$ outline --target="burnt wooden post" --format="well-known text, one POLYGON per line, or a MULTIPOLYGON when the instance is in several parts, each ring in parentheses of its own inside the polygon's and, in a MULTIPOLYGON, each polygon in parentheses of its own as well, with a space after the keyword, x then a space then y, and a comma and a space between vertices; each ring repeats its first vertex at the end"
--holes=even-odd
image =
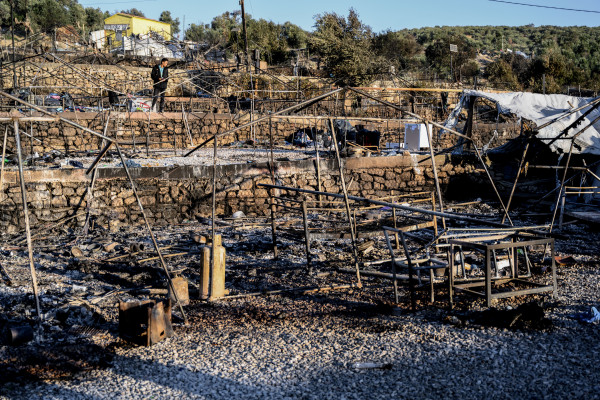
POLYGON ((5 129, 5 131, 3 141, 3 146, 1 162, 0 167, 0 199, 1 201, 4 197, 3 191, 4 171, 4 163, 6 152, 6 147, 8 131, 8 124, 5 129))
POLYGON ((451 243, 448 252, 449 263, 448 280, 448 285, 449 305, 449 309, 452 310, 454 306, 453 300, 454 280, 454 256, 455 254, 454 249, 455 245, 451 243))
POLYGON ((307 262, 307 266, 310 272, 311 268, 311 264, 310 241, 310 237, 308 225, 308 218, 307 205, 306 200, 302 200, 302 212, 303 222, 305 237, 305 243, 307 262))
MULTIPOLYGON (((393 226, 396 230, 398 228, 397 225, 397 219, 396 208, 392 208, 393 226)), ((396 250, 400 248, 399 240, 398 232, 394 232, 396 250)), ((394 193, 392 189, 391 193, 392 195, 391 202, 395 204, 395 199, 393 196, 394 193)))
POLYGON ((486 246, 485 253, 485 288, 486 306, 489 308, 492 304, 491 288, 492 284, 491 280, 491 268, 492 250, 486 246))
POLYGON ((358 253, 356 241, 356 234, 352 220, 352 216, 350 208, 348 193, 347 188, 345 182, 344 173, 339 152, 338 145, 333 123, 333 119, 329 119, 331 129, 333 134, 333 139, 340 176, 340 180, 343 192, 343 194, 346 210, 348 222, 350 226, 350 230, 352 241, 352 245, 355 264, 357 279, 357 286, 362 288, 360 273, 358 257, 358 253))
MULTIPOLYGON (((394 252, 392 248, 388 233, 388 230, 384 226, 383 230, 387 245, 390 252, 391 257, 392 273, 394 296, 395 303, 397 304, 399 300, 398 294, 397 275, 396 264, 396 260, 394 252)), ((395 230, 395 234, 397 235, 397 231, 395 230)))
POLYGON ((276 216, 276 208, 275 199, 273 194, 274 188, 269 188, 270 203, 271 217, 272 239, 273 247, 274 261, 278 259, 277 239, 276 234, 276 224, 275 220, 276 216))
POLYGON ((18 165, 19 176, 24 217, 27 240, 28 253, 29 257, 30 270, 32 281, 33 291, 35 299, 37 315, 40 323, 42 319, 38 292, 37 280, 33 257, 33 251, 31 235, 28 208, 23 168, 21 142, 19 131, 19 122, 16 117, 14 120, 14 132, 17 151, 18 165))
MULTIPOLYGON (((316 138, 316 132, 317 130, 315 125, 315 132, 313 140, 314 145, 316 153, 316 158, 315 162, 316 164, 317 184, 317 188, 319 192, 322 191, 321 179, 320 166, 320 158, 318 146, 316 138)), ((318 197, 318 201, 319 207, 322 207, 322 197, 319 193, 318 197)))

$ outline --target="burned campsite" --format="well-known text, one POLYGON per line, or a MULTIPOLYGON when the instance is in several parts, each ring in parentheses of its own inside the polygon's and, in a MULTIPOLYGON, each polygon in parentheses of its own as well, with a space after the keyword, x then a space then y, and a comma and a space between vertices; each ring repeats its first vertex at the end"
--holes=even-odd
POLYGON ((0 399, 121 398, 511 398, 597 398, 600 390, 597 347, 600 339, 600 100, 597 89, 552 90, 544 75, 543 87, 500 87, 490 73, 467 76, 467 61, 449 75, 378 69, 367 78, 337 69, 323 53, 287 46, 291 59, 274 66, 243 40, 247 30, 242 0, 242 13, 230 14, 238 48, 203 35, 202 40, 178 40, 165 30, 174 23, 122 12, 104 19, 104 29, 82 35, 75 27, 28 34, 18 42, 2 38, 0 110, 0 399), (129 31, 141 21, 154 28, 145 33, 129 31))

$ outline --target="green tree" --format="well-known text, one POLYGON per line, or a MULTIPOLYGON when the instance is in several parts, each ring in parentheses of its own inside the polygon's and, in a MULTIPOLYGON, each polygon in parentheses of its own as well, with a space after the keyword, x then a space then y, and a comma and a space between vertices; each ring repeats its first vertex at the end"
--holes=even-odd
POLYGON ((521 89, 521 86, 516 75, 513 70, 511 66, 508 62, 503 59, 499 59, 487 65, 485 72, 485 75, 489 81, 495 85, 507 88, 511 90, 517 90, 521 89))
POLYGON ((31 12, 30 14, 32 22, 43 31, 50 31, 57 27, 63 26, 70 22, 69 17, 68 9, 54 0, 42 0, 31 5, 31 12))
POLYGON ((308 33, 298 26, 288 21, 284 23, 282 27, 281 26, 283 36, 287 42, 288 47, 291 49, 295 49, 306 48, 308 41, 308 33))
POLYGON ((397 67, 404 69, 409 67, 413 58, 421 49, 421 47, 413 35, 400 32, 395 32, 388 30, 376 35, 373 39, 373 47, 376 54, 383 57, 397 67))
POLYGON ((159 21, 163 22, 168 23, 171 25, 171 33, 173 36, 177 35, 180 31, 179 23, 180 25, 179 18, 177 18, 173 19, 171 15, 170 11, 164 11, 160 14, 159 21))
POLYGON ((141 17, 145 17, 144 13, 136 8, 130 8, 132 9, 124 10, 119 11, 122 13, 129 14, 135 16, 141 17))
POLYGON ((357 86, 369 81, 375 68, 373 60, 374 55, 371 49, 371 43, 372 33, 370 27, 365 25, 359 20, 359 16, 354 9, 350 9, 347 18, 332 12, 316 16, 315 30, 310 41, 312 50, 320 55, 324 62, 326 72, 338 83, 344 85, 357 86))
POLYGON ((506 53, 502 55, 502 59, 509 63, 520 84, 522 85, 526 84, 530 77, 529 72, 530 64, 530 60, 526 59, 523 55, 512 53, 506 53))
MULTIPOLYGON (((29 5, 27 0, 13 0, 13 12, 18 25, 19 22, 27 24, 27 20, 29 9, 29 5)), ((2 0, 0 3, 0 23, 3 27, 7 27, 11 25, 10 14, 10 0, 2 0)), ((18 29, 21 28, 17 25, 14 27, 18 29)))
POLYGON ((205 26, 201 24, 191 24, 187 30, 185 30, 184 35, 184 40, 188 40, 196 42, 200 42, 204 40, 205 36, 205 26))
POLYGON ((459 67, 459 72, 462 77, 467 78, 472 78, 480 75, 480 68, 478 63, 474 60, 470 60, 466 62, 466 63, 459 67))
POLYGON ((256 20, 252 19, 247 20, 248 41, 250 49, 256 48, 260 50, 261 54, 261 58, 276 64, 285 61, 287 57, 288 47, 286 39, 283 34, 281 26, 271 21, 267 21, 263 19, 256 20))
POLYGON ((439 71, 453 71, 453 79, 456 80, 459 75, 461 66, 465 65, 469 61, 475 59, 476 55, 476 48, 463 36, 451 36, 449 35, 434 42, 426 48, 425 53, 427 60, 433 68, 439 71), (457 45, 458 52, 450 52, 450 44, 457 45))
POLYGON ((103 29, 104 23, 104 19, 107 17, 103 11, 99 8, 86 7, 85 12, 85 20, 87 28, 91 31, 103 29))
POLYGON ((76 0, 63 0, 64 6, 67 10, 67 24, 78 28, 79 32, 83 34, 84 28, 89 29, 85 25, 86 13, 84 7, 79 4, 76 0))
POLYGON ((211 25, 195 24, 191 24, 184 34, 184 40, 188 40, 200 43, 205 43, 212 47, 223 43, 222 37, 220 33, 209 26, 211 25))

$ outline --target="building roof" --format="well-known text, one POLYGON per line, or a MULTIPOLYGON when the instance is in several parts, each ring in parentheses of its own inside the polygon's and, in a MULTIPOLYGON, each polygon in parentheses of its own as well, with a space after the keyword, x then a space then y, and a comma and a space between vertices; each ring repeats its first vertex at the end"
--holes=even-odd
POLYGON ((120 12, 119 12, 112 15, 111 16, 111 17, 117 15, 126 16, 126 17, 142 19, 158 23, 163 24, 170 25, 169 23, 156 20, 144 17, 134 15, 120 12))

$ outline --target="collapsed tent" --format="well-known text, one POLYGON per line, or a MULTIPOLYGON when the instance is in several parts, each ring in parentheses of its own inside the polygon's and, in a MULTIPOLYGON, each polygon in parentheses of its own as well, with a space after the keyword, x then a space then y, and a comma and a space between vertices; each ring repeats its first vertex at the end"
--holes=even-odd
POLYGON ((541 128, 536 132, 536 137, 549 145, 552 151, 558 153, 568 153, 571 147, 571 138, 585 128, 589 126, 586 130, 575 138, 572 150, 573 154, 595 154, 600 155, 600 110, 599 111, 600 99, 585 98, 556 94, 548 95, 522 92, 500 93, 492 93, 473 90, 465 90, 459 102, 446 121, 445 127, 452 129, 458 124, 459 116, 464 108, 469 104, 471 98, 482 97, 495 103, 499 114, 512 114, 529 121, 541 128), (570 129, 567 129, 580 118, 582 120, 570 129))
POLYGON ((175 44, 167 44, 154 38, 150 35, 146 35, 142 37, 130 36, 123 36, 123 47, 118 51, 124 51, 128 54, 139 56, 156 57, 166 57, 172 59, 183 59, 183 52, 175 44))

